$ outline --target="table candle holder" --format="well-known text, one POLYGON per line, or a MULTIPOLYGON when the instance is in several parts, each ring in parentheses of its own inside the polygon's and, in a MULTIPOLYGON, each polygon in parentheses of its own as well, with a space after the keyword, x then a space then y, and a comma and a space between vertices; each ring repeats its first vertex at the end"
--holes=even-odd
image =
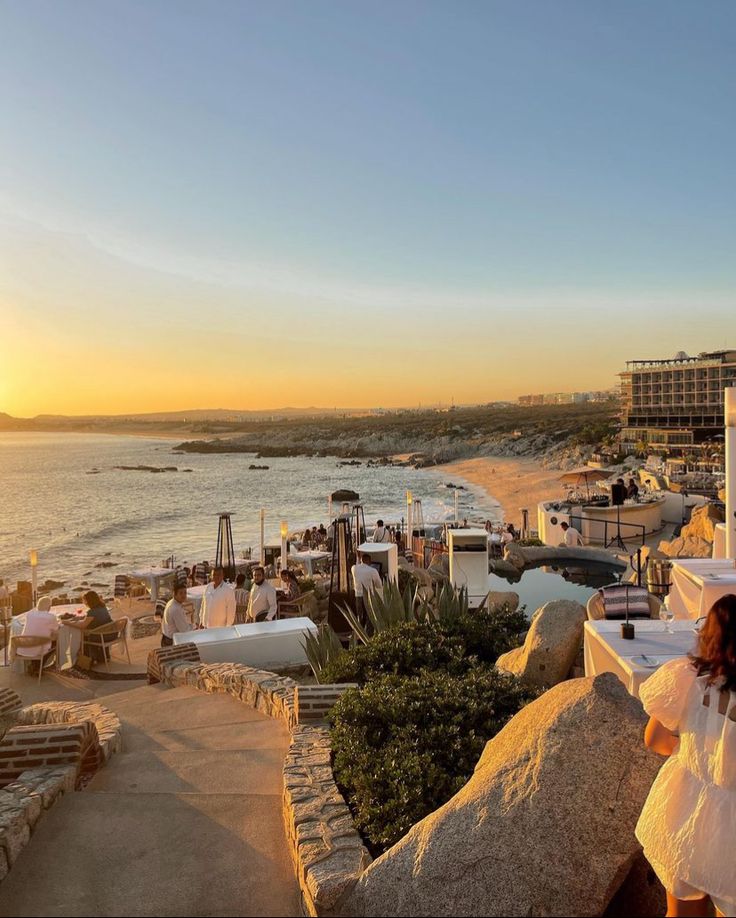
POLYGON ((631 640, 635 639, 635 628, 633 623, 627 621, 621 623, 621 635, 622 639, 631 640))

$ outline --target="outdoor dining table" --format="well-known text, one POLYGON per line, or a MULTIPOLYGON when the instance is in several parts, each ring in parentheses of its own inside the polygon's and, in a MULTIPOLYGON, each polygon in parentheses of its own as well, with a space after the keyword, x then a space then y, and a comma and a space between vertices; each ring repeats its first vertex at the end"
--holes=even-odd
POLYGON ((686 559, 672 562, 671 575, 671 583, 668 602, 677 619, 696 619, 706 614, 717 599, 728 594, 736 594, 736 562, 728 559, 686 559))
POLYGON ((314 573, 314 565, 331 557, 330 552, 319 550, 312 549, 299 551, 289 552, 288 559, 304 565, 307 575, 310 576, 314 573))
POLYGON ((150 566, 152 567, 138 569, 130 572, 129 576, 131 579, 145 582, 149 587, 151 595, 151 600, 155 603, 158 599, 160 584, 170 578, 173 578, 176 572, 171 568, 158 567, 150 566))
POLYGON ((584 664, 586 676, 594 676, 606 672, 612 672, 621 680, 631 695, 638 698, 641 685, 663 664, 672 659, 685 656, 695 648, 697 639, 695 624, 693 620, 675 620, 671 624, 672 633, 666 632, 664 623, 654 620, 632 620, 635 628, 635 639, 629 640, 621 638, 621 620, 598 620, 584 622, 584 664))
POLYGON ((725 523, 717 523, 714 528, 714 534, 712 556, 715 559, 726 559, 726 524, 725 523))
MULTIPOLYGON (((66 669, 74 666, 82 646, 82 631, 76 628, 68 626, 61 620, 57 636, 57 669, 66 669)), ((74 614, 81 623, 86 617, 86 612, 82 603, 54 605, 49 611, 59 619, 62 615, 74 614)), ((23 613, 13 617, 11 625, 11 636, 18 636, 23 633, 27 613, 23 613)), ((17 655, 12 667, 14 672, 23 672, 24 657, 17 655)))
POLYGON ((187 599, 192 603, 194 610, 195 620, 199 620, 199 617, 203 598, 207 585, 203 584, 204 585, 196 585, 187 588, 187 599))

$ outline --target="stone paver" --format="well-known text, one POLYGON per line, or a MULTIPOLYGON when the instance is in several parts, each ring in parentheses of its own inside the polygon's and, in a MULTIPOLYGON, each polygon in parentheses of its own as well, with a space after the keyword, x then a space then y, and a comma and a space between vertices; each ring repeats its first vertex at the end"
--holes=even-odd
POLYGON ((123 727, 123 752, 116 754, 83 792, 68 795, 47 813, 0 889, 0 916, 84 915, 117 916, 161 916, 300 915, 298 888, 289 856, 281 814, 281 770, 289 739, 286 727, 227 696, 208 696, 187 687, 174 689, 120 682, 94 685, 94 695, 120 717, 123 727))

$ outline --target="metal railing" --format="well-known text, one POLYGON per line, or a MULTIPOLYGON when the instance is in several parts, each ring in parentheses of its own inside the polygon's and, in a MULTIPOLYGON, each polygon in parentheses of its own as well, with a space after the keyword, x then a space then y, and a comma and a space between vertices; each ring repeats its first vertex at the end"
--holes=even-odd
POLYGON ((584 517, 580 516, 570 515, 570 525, 574 525, 575 521, 579 523, 578 531, 582 534, 582 524, 584 521, 590 523, 604 523, 604 529, 603 543, 604 547, 614 544, 618 545, 624 550, 626 550, 625 542, 621 534, 621 528, 626 527, 639 531, 639 535, 633 537, 641 539, 641 545, 644 546, 646 537, 646 526, 643 524, 626 522, 619 519, 613 520, 605 518, 598 518, 587 516, 584 517), (612 529, 614 533, 609 539, 609 532, 612 529))

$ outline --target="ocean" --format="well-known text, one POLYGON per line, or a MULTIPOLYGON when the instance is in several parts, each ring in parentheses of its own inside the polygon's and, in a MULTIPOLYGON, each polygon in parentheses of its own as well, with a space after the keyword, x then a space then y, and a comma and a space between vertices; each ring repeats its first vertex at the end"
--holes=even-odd
POLYGON ((105 435, 40 433, 0 433, 0 576, 8 583, 30 579, 29 550, 38 549, 38 583, 48 579, 63 580, 72 589, 83 581, 110 585, 116 573, 160 561, 173 553, 178 560, 196 561, 214 558, 219 511, 231 511, 236 553, 250 547, 259 550, 259 508, 266 510, 266 542, 278 542, 280 521, 287 520, 290 531, 327 521, 327 495, 342 487, 359 492, 369 526, 379 517, 388 523, 399 522, 404 514, 406 489, 422 500, 425 522, 444 520, 454 509, 453 491, 444 485, 450 480, 460 484, 460 517, 500 519, 499 506, 482 491, 444 471, 389 467, 340 466, 335 458, 279 458, 256 460, 249 454, 174 454, 177 440, 105 435), (176 466, 179 471, 156 473, 116 469, 120 465, 176 466), (252 462, 270 466, 266 472, 247 469, 252 462))

